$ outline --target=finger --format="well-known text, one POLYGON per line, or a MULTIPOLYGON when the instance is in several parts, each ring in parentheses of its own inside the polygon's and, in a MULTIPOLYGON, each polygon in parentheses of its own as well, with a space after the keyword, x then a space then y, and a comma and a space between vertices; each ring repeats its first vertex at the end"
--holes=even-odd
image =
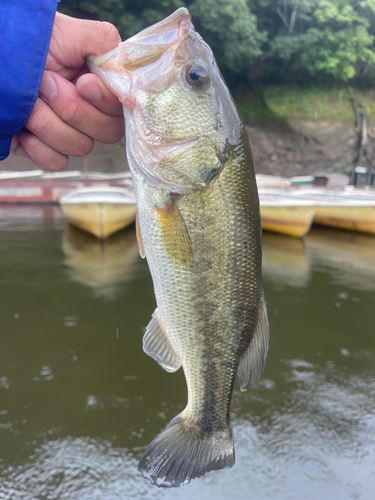
POLYGON ((98 55, 102 55, 117 47, 122 40, 116 28, 111 24, 107 22, 92 21, 72 18, 57 12, 55 19, 49 50, 46 63, 46 70, 50 70, 58 72, 63 76, 70 80, 77 72, 72 70, 72 68, 81 68, 85 63, 86 57, 91 54, 98 55))
POLYGON ((82 76, 77 80, 76 84, 78 92, 82 97, 92 103, 97 108, 107 114, 114 115, 123 116, 122 106, 117 96, 111 93, 103 83, 96 75, 88 73, 82 76))
POLYGON ((90 153, 93 147, 93 139, 69 125, 54 112, 49 105, 40 98, 37 99, 31 114, 25 126, 29 131, 41 139, 41 141, 55 150, 65 155, 78 156, 85 156, 90 153))
POLYGON ((18 144, 17 150, 20 151, 19 147, 26 153, 27 157, 43 170, 54 171, 61 171, 67 167, 69 160, 68 156, 60 153, 46 144, 36 136, 26 130, 23 130, 18 133, 15 140, 18 144))
MULTIPOLYGON (((43 99, 62 121, 74 129, 98 141, 108 143, 115 143, 124 135, 124 121, 122 117, 118 116, 112 116, 98 109, 89 102, 81 97, 78 92, 76 86, 59 75, 52 72, 45 72, 43 76, 39 92, 43 99)), ((102 108, 105 109, 107 101, 102 94, 98 95, 102 108)), ((113 99, 109 98, 110 107, 113 107, 113 99)), ((99 88, 96 89, 101 92, 99 88)))
POLYGON ((21 144, 19 140, 18 135, 14 135, 11 142, 10 153, 30 159, 29 155, 28 154, 21 144))

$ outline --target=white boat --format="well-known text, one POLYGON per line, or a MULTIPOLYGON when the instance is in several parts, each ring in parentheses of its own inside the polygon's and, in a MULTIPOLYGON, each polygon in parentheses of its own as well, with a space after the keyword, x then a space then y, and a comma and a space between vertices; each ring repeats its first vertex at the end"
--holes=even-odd
POLYGON ((70 223, 80 228, 89 232, 99 238, 104 238, 134 222, 136 214, 136 204, 133 190, 125 188, 106 186, 96 186, 79 188, 58 199, 62 210, 70 223))
POLYGON ((37 179, 42 177, 45 171, 41 170, 32 170, 30 171, 0 171, 0 180, 7 180, 28 179, 37 179))
POLYGON ((81 179, 82 174, 81 171, 62 171, 58 172, 44 172, 42 176, 43 179, 53 180, 56 179, 68 179, 68 180, 72 179, 76 180, 77 179, 81 179))
POLYGON ((82 177, 92 180, 112 180, 131 179, 131 175, 130 171, 111 173, 100 172, 88 171, 90 172, 82 173, 82 177))
POLYGON ((256 174, 256 181, 258 188, 262 189, 263 188, 275 188, 279 189, 284 188, 288 188, 292 185, 290 179, 279 176, 262 174, 256 174))

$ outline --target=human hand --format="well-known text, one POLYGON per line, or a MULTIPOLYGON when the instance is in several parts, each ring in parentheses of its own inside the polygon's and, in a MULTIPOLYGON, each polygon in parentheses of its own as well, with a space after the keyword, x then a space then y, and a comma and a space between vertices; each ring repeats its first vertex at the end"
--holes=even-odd
POLYGON ((57 13, 54 25, 43 77, 37 99, 31 114, 23 129, 13 137, 11 148, 12 153, 28 157, 42 169, 60 171, 68 165, 69 156, 85 156, 92 150, 95 140, 107 143, 116 143, 124 135, 124 123, 121 105, 118 100, 95 75, 90 74, 85 62, 86 56, 90 54, 101 55, 115 48, 121 40, 116 28, 112 24, 76 19, 57 13))

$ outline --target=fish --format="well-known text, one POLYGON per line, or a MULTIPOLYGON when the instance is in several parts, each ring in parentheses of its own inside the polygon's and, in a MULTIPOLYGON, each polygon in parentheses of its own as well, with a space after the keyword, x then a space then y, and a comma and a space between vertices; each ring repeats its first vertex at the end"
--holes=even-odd
POLYGON ((264 370, 269 344, 269 326, 262 282, 261 261, 262 242, 259 203, 252 157, 247 133, 210 48, 196 31, 187 8, 180 8, 170 16, 121 43, 116 49, 102 56, 88 56, 90 71, 97 74, 122 103, 125 117, 127 157, 134 184, 137 206, 137 235, 141 257, 146 257, 152 277, 157 307, 144 333, 143 350, 169 372, 176 372, 182 365, 187 385, 188 400, 186 406, 149 445, 140 460, 138 468, 151 483, 160 487, 179 487, 210 471, 233 467, 235 460, 233 434, 230 419, 230 405, 236 377, 243 392, 256 383, 264 370))

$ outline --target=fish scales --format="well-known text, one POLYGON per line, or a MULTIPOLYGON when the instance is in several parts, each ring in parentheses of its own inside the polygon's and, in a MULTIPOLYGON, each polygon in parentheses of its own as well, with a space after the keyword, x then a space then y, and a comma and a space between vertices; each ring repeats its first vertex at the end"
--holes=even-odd
POLYGON ((251 153, 246 132, 209 48, 196 33, 186 9, 182 8, 163 21, 121 44, 120 49, 107 55, 89 59, 89 65, 119 97, 124 106, 127 137, 127 153, 136 193, 138 216, 137 229, 141 255, 146 255, 153 281, 157 306, 143 338, 144 350, 170 372, 183 367, 188 391, 188 404, 150 444, 139 463, 139 470, 154 484, 165 487, 179 486, 211 470, 230 467, 234 464, 234 449, 230 418, 230 405, 235 380, 238 373, 241 391, 256 383, 263 370, 268 349, 269 331, 261 275, 261 229, 258 197, 251 153))
MULTIPOLYGON (((218 178, 214 182, 214 186, 204 194, 199 193, 189 196, 177 206, 185 222, 191 243, 193 259, 189 265, 181 266, 180 261, 174 261, 165 253, 162 233, 154 230, 158 224, 157 217, 153 220, 150 215, 158 195, 154 187, 139 185, 136 180, 138 206, 144 244, 152 245, 148 261, 152 274, 156 296, 162 305, 161 313, 167 330, 181 358, 189 390, 189 399, 187 415, 195 423, 209 422, 208 427, 220 426, 229 419, 227 401, 231 393, 239 357, 250 341, 251 327, 256 323, 261 297, 261 280, 259 259, 253 258, 254 248, 260 249, 260 225, 251 224, 251 215, 259 210, 256 190, 251 197, 253 183, 248 171, 228 160, 218 178), (176 296, 175 286, 176 280, 184 292, 176 296), (258 291, 249 297, 249 286, 258 291), (209 417, 211 412, 220 414, 220 418, 209 417), (238 200, 242 200, 240 212, 236 210, 238 200), (209 403, 217 400, 215 405, 209 403)), ((250 150, 242 161, 251 162, 250 150)))

